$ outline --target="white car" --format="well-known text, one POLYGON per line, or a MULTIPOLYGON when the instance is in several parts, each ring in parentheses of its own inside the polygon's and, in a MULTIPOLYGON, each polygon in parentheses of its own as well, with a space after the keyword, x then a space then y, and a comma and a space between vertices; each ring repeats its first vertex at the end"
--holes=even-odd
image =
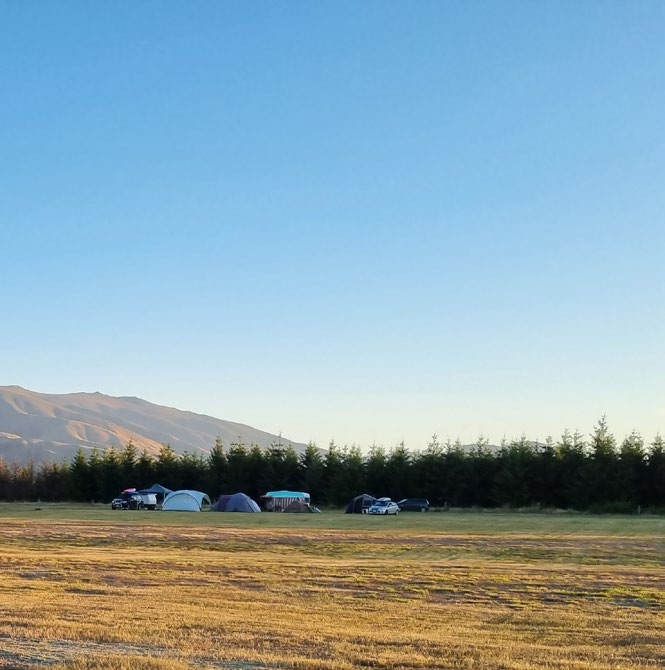
POLYGON ((378 498, 369 508, 367 514, 394 515, 399 514, 400 510, 398 505, 389 498, 378 498))

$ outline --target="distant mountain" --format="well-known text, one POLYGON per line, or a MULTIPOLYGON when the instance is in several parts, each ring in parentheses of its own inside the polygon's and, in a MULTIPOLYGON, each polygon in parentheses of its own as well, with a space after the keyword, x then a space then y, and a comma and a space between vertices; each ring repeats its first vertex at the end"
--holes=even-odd
POLYGON ((0 386, 0 457, 9 463, 42 462, 68 460, 81 448, 87 451, 97 448, 101 450, 111 447, 122 448, 131 440, 136 447, 154 455, 167 443, 178 453, 208 453, 218 436, 227 447, 234 441, 266 447, 277 442, 292 446, 299 454, 306 446, 242 424, 151 403, 136 397, 113 397, 98 393, 44 394, 33 392, 17 386, 0 386))

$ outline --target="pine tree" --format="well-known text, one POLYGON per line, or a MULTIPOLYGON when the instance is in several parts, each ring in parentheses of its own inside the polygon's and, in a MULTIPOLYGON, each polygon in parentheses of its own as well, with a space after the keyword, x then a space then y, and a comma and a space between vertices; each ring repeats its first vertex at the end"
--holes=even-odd
POLYGON ((618 463, 616 445, 616 440, 607 425, 606 416, 601 416, 591 435, 589 446, 591 451, 587 469, 587 483, 591 504, 597 506, 615 502, 621 498, 618 485, 618 463))
POLYGON ((211 500, 228 491, 228 461, 221 438, 218 435, 207 459, 207 489, 211 495, 211 500))
POLYGON ((647 491, 645 491, 647 462, 644 441, 639 433, 634 431, 624 439, 620 447, 617 478, 618 482, 618 495, 617 500, 635 506, 644 506, 647 501, 647 491))
POLYGON ((665 512, 665 440, 659 435, 656 436, 651 444, 647 460, 647 466, 645 476, 646 481, 645 490, 646 494, 645 499, 647 504, 655 511, 665 512))
POLYGON ((323 489, 325 473, 325 467, 322 455, 315 443, 310 442, 303 453, 299 456, 299 485, 303 491, 308 492, 312 500, 321 500, 323 496, 323 489))

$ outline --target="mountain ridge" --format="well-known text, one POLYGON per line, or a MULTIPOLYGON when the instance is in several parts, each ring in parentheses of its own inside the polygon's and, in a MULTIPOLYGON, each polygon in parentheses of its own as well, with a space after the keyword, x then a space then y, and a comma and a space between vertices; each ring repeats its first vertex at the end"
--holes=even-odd
POLYGON ((130 440, 140 450, 156 455, 167 443, 178 453, 208 453, 218 437, 228 446, 232 442, 258 445, 264 448, 276 443, 291 446, 300 454, 306 445, 270 433, 242 423, 225 420, 187 410, 159 405, 135 396, 109 396, 98 391, 61 394, 38 393, 16 385, 0 387, 0 458, 12 463, 49 462, 71 459, 78 449, 88 450, 124 447, 130 440))

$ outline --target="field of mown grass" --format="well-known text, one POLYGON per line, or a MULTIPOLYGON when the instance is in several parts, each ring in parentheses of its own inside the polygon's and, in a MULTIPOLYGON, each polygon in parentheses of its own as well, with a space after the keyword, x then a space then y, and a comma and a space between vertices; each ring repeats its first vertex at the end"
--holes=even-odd
POLYGON ((362 668, 392 669, 461 668, 528 670, 539 668, 585 670, 665 668, 665 518, 483 513, 403 514, 393 519, 331 513, 318 515, 184 513, 113 511, 103 506, 0 504, 0 669, 50 666, 55 670, 152 670, 289 668, 315 670, 362 668))

